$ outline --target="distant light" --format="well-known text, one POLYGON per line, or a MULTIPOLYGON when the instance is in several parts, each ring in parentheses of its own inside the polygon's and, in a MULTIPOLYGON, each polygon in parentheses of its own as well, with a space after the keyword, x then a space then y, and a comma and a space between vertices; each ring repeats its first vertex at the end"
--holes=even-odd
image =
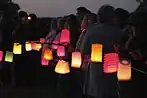
POLYGON ((31 17, 28 17, 28 20, 31 20, 31 17))

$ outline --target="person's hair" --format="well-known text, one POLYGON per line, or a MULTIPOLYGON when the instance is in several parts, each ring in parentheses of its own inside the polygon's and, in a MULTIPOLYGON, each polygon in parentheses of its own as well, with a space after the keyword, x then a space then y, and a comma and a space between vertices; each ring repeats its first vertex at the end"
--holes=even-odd
POLYGON ((113 6, 109 5, 104 5, 101 7, 100 8, 98 12, 98 16, 97 16, 99 20, 100 23, 104 23, 111 22, 112 21, 114 17, 114 13, 115 9, 113 6))
POLYGON ((58 29, 63 29, 65 24, 65 18, 61 17, 63 18, 59 18, 57 22, 58 27, 59 25, 58 29))
POLYGON ((147 25, 147 12, 136 12, 132 13, 128 20, 128 23, 133 26, 137 28, 142 28, 146 29, 147 25))
POLYGON ((71 33, 70 32, 71 42, 72 47, 74 47, 75 49, 76 43, 80 35, 80 28, 81 30, 80 25, 76 16, 72 14, 70 15, 69 16, 66 23, 67 23, 68 27, 68 29, 69 29, 71 33))
POLYGON ((129 16, 129 12, 128 11, 121 8, 117 8, 115 11, 115 16, 122 21, 126 21, 127 20, 129 16))
POLYGON ((57 21, 53 19, 52 21, 51 19, 51 30, 56 30, 57 28, 57 21))
POLYGON ((30 20, 35 21, 37 20, 37 16, 33 13, 29 14, 29 15, 32 19, 30 20))
POLYGON ((27 12, 24 11, 20 11, 19 13, 19 17, 22 18, 23 17, 27 17, 28 16, 27 12))

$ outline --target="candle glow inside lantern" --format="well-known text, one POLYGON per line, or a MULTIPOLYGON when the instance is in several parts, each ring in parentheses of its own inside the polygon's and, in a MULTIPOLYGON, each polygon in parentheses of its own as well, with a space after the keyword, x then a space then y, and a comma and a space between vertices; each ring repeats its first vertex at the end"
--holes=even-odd
POLYGON ((130 61, 126 59, 121 59, 123 60, 120 60, 118 68, 117 76, 119 81, 126 81, 131 80, 131 62, 130 61))
POLYGON ((18 43, 14 43, 13 48, 13 53, 16 54, 22 54, 22 45, 18 43))
POLYGON ((44 58, 47 60, 53 60, 53 54, 52 50, 48 49, 50 48, 45 48, 44 51, 44 58))
POLYGON ((57 50, 57 55, 58 57, 62 57, 65 56, 65 47, 63 46, 59 46, 57 50))
POLYGON ((47 60, 43 57, 41 57, 41 65, 44 66, 48 66, 49 64, 49 60, 47 60))
POLYGON ((68 29, 64 29, 61 31, 60 42, 61 43, 68 43, 69 45, 70 41, 70 31, 68 29))
POLYGON ((71 67, 76 68, 80 68, 82 63, 82 59, 81 54, 80 52, 73 52, 72 55, 72 62, 71 67))
POLYGON ((31 43, 27 42, 26 41, 25 47, 26 51, 31 51, 32 49, 31 43))
POLYGON ((13 52, 6 51, 5 57, 5 61, 8 62, 13 62, 13 52))
POLYGON ((104 55, 104 64, 103 69, 104 73, 112 73, 117 72, 119 60, 119 57, 117 53, 108 53, 104 55))
POLYGON ((4 60, 3 59, 3 51, 0 51, 0 61, 4 60))
POLYGON ((92 44, 92 48, 91 59, 92 62, 100 62, 101 64, 102 60, 102 58, 103 52, 102 54, 103 50, 102 52, 103 46, 102 44, 92 44))
POLYGON ((59 74, 66 74, 70 73, 70 70, 68 62, 67 62, 63 60, 59 60, 55 68, 55 72, 59 74))

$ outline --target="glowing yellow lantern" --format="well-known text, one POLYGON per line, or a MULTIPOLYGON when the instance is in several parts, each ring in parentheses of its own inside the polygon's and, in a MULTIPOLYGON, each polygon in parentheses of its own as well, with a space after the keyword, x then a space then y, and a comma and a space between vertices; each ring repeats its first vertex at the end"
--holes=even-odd
POLYGON ((31 51, 32 50, 31 43, 27 42, 26 41, 25 47, 26 51, 31 51))
POLYGON ((14 43, 13 49, 13 53, 16 54, 22 54, 22 45, 18 43, 14 43))
POLYGON ((13 53, 8 51, 6 51, 5 60, 7 62, 13 62, 13 53))
POLYGON ((127 81, 131 79, 131 65, 130 61, 129 61, 125 59, 121 60, 120 60, 118 68, 117 76, 119 81, 127 81))
POLYGON ((92 62, 102 62, 102 54, 103 50, 102 52, 103 46, 102 44, 92 44, 92 48, 91 59, 92 62))
POLYGON ((74 68, 80 68, 82 63, 81 53, 79 52, 73 52, 72 55, 72 62, 71 66, 74 68))
POLYGON ((43 46, 39 43, 36 43, 36 51, 40 51, 42 47, 43 46))
POLYGON ((55 71, 56 73, 61 74, 66 74, 70 73, 70 70, 68 62, 67 62, 63 60, 59 60, 56 66, 55 71))
POLYGON ((53 54, 52 50, 48 49, 50 48, 45 48, 44 51, 44 58, 47 60, 53 60, 53 54))

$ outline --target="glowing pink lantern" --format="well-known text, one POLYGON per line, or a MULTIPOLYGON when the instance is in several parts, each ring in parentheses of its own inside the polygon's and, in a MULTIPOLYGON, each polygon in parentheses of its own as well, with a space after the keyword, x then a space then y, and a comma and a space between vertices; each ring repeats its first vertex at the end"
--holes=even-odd
POLYGON ((49 64, 49 60, 46 60, 43 56, 41 59, 41 65, 44 66, 48 66, 49 64))
POLYGON ((3 59, 3 51, 0 51, 0 61, 4 60, 3 59))
POLYGON ((58 40, 54 40, 53 42, 54 44, 53 43, 52 48, 56 50, 58 47, 58 45, 54 45, 55 44, 59 44, 59 41, 58 40))
POLYGON ((36 50, 36 43, 35 42, 31 42, 31 44, 32 50, 36 50))
POLYGON ((68 43, 69 45, 70 41, 70 31, 67 29, 63 29, 61 33, 60 39, 60 43, 68 43))
POLYGON ((45 38, 40 38, 40 43, 45 43, 45 38))
POLYGON ((59 46, 57 50, 57 56, 61 57, 65 56, 65 47, 63 46, 59 46))
POLYGON ((109 54, 105 54, 104 59, 104 67, 103 65, 104 69, 104 73, 112 73, 117 72, 119 60, 119 57, 117 53, 107 53, 109 54))
POLYGON ((72 62, 71 67, 76 68, 80 68, 82 63, 82 59, 81 54, 80 52, 73 52, 72 55, 72 62))

